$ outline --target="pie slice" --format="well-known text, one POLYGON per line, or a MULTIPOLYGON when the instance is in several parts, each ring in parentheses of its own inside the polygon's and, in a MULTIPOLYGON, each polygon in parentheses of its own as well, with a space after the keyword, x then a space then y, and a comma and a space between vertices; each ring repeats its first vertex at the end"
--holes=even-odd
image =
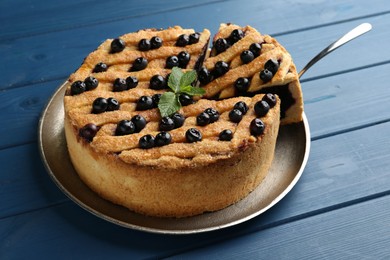
POLYGON ((261 35, 257 30, 250 26, 242 27, 231 24, 222 24, 217 34, 214 36, 212 49, 199 72, 200 85, 206 90, 205 98, 210 98, 221 99, 240 95, 249 96, 259 93, 273 93, 278 95, 281 99, 281 124, 288 124, 302 121, 303 105, 303 101, 300 83, 296 68, 289 53, 273 38, 267 35, 261 35))
POLYGON ((64 101, 65 115, 65 133, 70 158, 81 179, 94 191, 105 199, 128 208, 133 211, 151 216, 168 217, 186 217, 224 208, 245 197, 258 186, 266 175, 272 162, 280 123, 298 122, 303 110, 293 110, 301 100, 293 90, 299 87, 299 81, 294 85, 296 71, 287 52, 269 36, 263 36, 250 26, 242 28, 234 25, 223 25, 213 41, 213 48, 208 51, 210 32, 206 29, 200 32, 176 26, 165 30, 147 29, 105 41, 95 51, 88 55, 79 69, 69 77, 64 101), (157 106, 162 95, 168 91, 167 82, 174 67, 179 67, 184 72, 197 71, 200 85, 206 91, 206 95, 196 98, 180 98, 182 108, 163 118, 157 106), (269 66, 268 60, 276 59, 278 68, 268 83, 257 79, 260 72, 269 66), (234 82, 245 76, 250 84, 244 89, 235 87, 234 82), (280 116, 289 95, 294 98, 292 104, 280 116), (253 59, 241 53, 252 48, 253 59), (255 48, 262 49, 258 54, 255 48), (294 111, 299 114, 294 117, 294 111))

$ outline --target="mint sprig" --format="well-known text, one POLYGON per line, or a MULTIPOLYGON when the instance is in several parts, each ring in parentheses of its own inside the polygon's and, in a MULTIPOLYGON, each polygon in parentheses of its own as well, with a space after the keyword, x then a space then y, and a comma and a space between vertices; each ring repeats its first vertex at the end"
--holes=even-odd
POLYGON ((177 67, 173 67, 170 75, 168 79, 168 85, 172 92, 167 92, 163 93, 158 104, 159 110, 162 117, 170 116, 176 112, 181 108, 181 104, 179 98, 180 94, 186 94, 192 96, 205 94, 205 90, 201 88, 190 86, 197 78, 197 74, 194 70, 183 73, 181 69, 177 67))

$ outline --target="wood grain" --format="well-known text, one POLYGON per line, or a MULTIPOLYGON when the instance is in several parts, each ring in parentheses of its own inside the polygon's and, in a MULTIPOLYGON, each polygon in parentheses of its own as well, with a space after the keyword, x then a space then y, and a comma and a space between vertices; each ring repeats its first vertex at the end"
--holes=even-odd
POLYGON ((262 3, 252 0, 236 9, 236 2, 195 7, 187 10, 179 10, 154 15, 141 19, 137 17, 119 21, 55 32, 28 37, 5 40, 0 43, 0 55, 3 59, 1 70, 4 74, 0 79, 0 89, 4 89, 66 77, 80 65, 86 55, 95 49, 104 39, 117 37, 122 34, 150 27, 165 28, 176 24, 201 30, 208 27, 214 33, 221 22, 231 22, 241 24, 250 24, 265 34, 279 34, 278 37, 291 53, 299 69, 324 47, 361 22, 371 22, 378 32, 368 37, 361 38, 351 53, 346 51, 342 53, 343 57, 335 63, 327 63, 316 74, 314 68, 304 77, 310 77, 332 73, 351 67, 364 66, 379 62, 388 61, 389 53, 387 38, 382 36, 390 25, 389 15, 385 15, 378 18, 369 16, 384 9, 374 4, 359 9, 357 4, 325 6, 320 9, 316 9, 310 4, 292 5, 294 13, 288 8, 284 8, 284 1, 271 6, 266 6, 262 3), (332 23, 332 26, 316 27, 298 34, 289 33, 282 37, 282 32, 298 31, 316 24, 332 23), (379 55, 374 51, 353 63, 346 61, 354 60, 371 49, 372 44, 377 49, 381 49, 383 53, 379 55), (351 22, 340 22, 360 16, 368 17, 351 22), (321 15, 322 12, 330 12, 334 15, 321 15), (196 18, 202 13, 202 19, 196 18), (286 16, 290 19, 280 19, 286 16), (306 21, 311 21, 309 26, 306 21))
MULTIPOLYGON (((279 203, 269 211, 259 217, 229 229, 192 236, 177 237, 146 234, 121 228, 103 221, 81 209, 73 203, 67 203, 52 207, 44 200, 50 199, 53 204, 53 195, 45 194, 45 190, 50 190, 56 194, 54 183, 47 183, 49 179, 38 174, 45 174, 42 169, 37 171, 37 175, 27 174, 33 167, 27 163, 27 168, 22 167, 12 171, 14 165, 18 165, 19 161, 16 156, 7 155, 11 148, 0 154, 0 163, 6 163, 10 166, 3 175, 7 176, 0 183, 5 183, 11 179, 17 180, 14 185, 9 185, 6 192, 7 196, 0 196, 0 212, 8 212, 0 222, 0 236, 5 242, 1 251, 17 253, 16 247, 31 243, 39 251, 49 248, 53 254, 62 250, 70 250, 79 243, 84 247, 78 254, 85 254, 94 248, 102 254, 122 251, 137 257, 168 255, 230 237, 246 234, 317 215, 340 208, 374 198, 379 195, 389 193, 390 180, 387 176, 390 169, 390 141, 386 136, 390 129, 390 122, 344 134, 315 141, 312 145, 312 152, 306 169, 301 179, 294 189, 279 203), (28 241, 17 234, 24 234, 25 238, 34 237, 34 241, 28 241), (28 194, 24 191, 20 196, 20 191, 28 189, 28 194), (360 138, 363 136, 371 136, 371 138, 360 138), (45 183, 43 187, 37 183, 45 183)), ((38 155, 33 153, 35 144, 12 148, 13 154, 19 154, 21 160, 35 162, 39 160, 38 155)), ((60 195, 58 202, 63 202, 60 195)))
POLYGON ((390 237, 390 213, 390 195, 382 198, 312 217, 265 230, 203 248, 174 256, 165 259, 197 259, 202 258, 217 259, 388 259, 390 255, 388 244, 390 237))

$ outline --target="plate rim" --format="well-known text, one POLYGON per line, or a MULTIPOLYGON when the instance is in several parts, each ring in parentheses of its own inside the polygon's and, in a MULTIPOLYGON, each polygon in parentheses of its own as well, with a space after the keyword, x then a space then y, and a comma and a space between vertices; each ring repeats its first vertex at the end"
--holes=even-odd
POLYGON ((300 179, 307 164, 309 157, 311 146, 311 136, 309 124, 305 112, 302 115, 303 119, 302 122, 305 135, 305 150, 300 167, 295 176, 285 189, 266 206, 259 210, 242 218, 230 222, 225 224, 211 227, 201 228, 189 230, 165 229, 141 226, 116 219, 105 214, 87 205, 78 198, 63 186, 63 184, 57 179, 55 174, 48 163, 43 143, 44 124, 49 110, 55 99, 61 92, 64 92, 67 82, 67 80, 57 88, 49 99, 40 116, 38 127, 38 143, 41 159, 48 174, 52 180, 61 191, 63 193, 72 201, 85 210, 100 218, 112 223, 123 227, 146 232, 160 234, 167 234, 180 235, 201 233, 219 230, 240 224, 258 216, 270 209, 285 197, 292 189, 300 179))

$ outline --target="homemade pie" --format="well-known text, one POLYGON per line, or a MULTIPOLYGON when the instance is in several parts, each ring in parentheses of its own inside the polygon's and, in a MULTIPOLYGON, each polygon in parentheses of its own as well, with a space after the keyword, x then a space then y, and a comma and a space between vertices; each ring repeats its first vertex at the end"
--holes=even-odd
POLYGON ((245 197, 260 184, 266 175, 273 160, 279 125, 302 121, 303 108, 301 91, 296 69, 287 51, 273 38, 262 35, 250 26, 242 27, 224 23, 213 39, 212 48, 209 49, 210 32, 206 29, 200 32, 176 26, 165 30, 146 29, 104 41, 95 51, 88 55, 79 69, 69 77, 64 101, 65 115, 65 132, 69 154, 75 168, 80 177, 88 186, 102 197, 112 202, 126 207, 133 211, 151 216, 168 217, 184 217, 222 209, 245 197), (177 96, 182 108, 164 117, 158 107, 162 95, 171 90, 166 86, 179 67, 184 74, 196 71, 198 80, 188 87, 204 89, 204 95, 192 96, 184 92, 177 96))

